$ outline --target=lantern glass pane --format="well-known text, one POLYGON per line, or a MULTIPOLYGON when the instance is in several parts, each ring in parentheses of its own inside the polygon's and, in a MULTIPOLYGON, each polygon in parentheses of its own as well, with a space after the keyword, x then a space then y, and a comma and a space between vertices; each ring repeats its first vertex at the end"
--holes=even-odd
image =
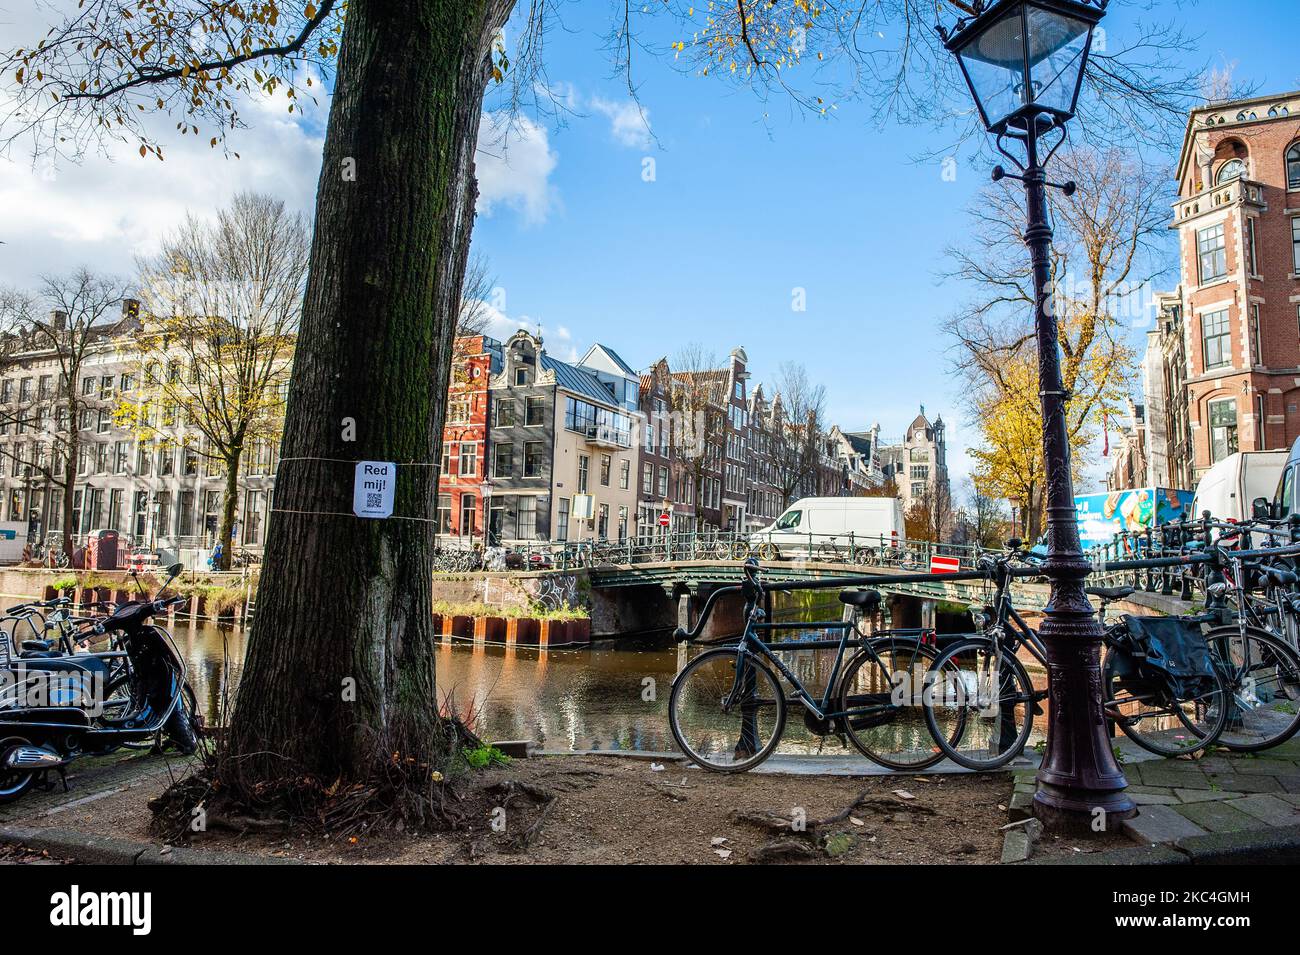
POLYGON ((1024 105, 1027 69, 1024 57, 1023 20, 1018 6, 977 34, 956 51, 961 60, 988 125, 994 126, 1024 105))
POLYGON ((1089 24, 1076 18, 1030 6, 1025 13, 1028 27, 1032 97, 1024 100, 1060 113, 1073 114, 1080 72, 1083 66, 1090 30, 1089 24))

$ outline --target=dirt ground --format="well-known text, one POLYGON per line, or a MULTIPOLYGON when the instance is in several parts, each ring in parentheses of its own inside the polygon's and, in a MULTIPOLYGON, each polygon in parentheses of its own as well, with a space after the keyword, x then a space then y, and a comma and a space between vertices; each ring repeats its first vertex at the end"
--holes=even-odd
MULTIPOLYGON (((264 831, 242 833, 216 828, 194 837, 190 845, 328 863, 486 863, 491 864, 602 863, 731 864, 762 862, 906 864, 927 863, 994 863, 1000 859, 1011 781, 1005 774, 866 777, 711 774, 674 762, 592 756, 530 758, 475 774, 465 801, 469 823, 464 830, 433 834, 358 835, 345 839, 264 831)), ((165 773, 116 793, 63 809, 54 815, 23 819, 26 825, 45 825, 155 842, 146 801, 167 786, 165 773)))

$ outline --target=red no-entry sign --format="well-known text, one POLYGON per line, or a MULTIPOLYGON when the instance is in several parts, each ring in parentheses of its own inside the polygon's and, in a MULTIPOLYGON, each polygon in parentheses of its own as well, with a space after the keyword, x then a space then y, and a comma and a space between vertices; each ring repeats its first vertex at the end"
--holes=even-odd
POLYGON ((933 555, 930 560, 930 573, 934 574, 957 573, 960 569, 960 563, 959 558, 955 557, 933 555))
POLYGON ((671 520, 671 516, 669 512, 664 512, 659 515, 658 522, 661 527, 669 527, 671 520))

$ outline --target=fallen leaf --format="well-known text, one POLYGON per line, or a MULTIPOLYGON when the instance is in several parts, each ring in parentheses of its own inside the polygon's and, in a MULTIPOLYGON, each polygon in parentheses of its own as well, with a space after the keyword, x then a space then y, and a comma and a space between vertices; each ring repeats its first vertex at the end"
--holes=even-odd
POLYGON ((725 859, 729 858, 732 853, 732 850, 718 848, 720 849, 714 849, 715 854, 717 854, 720 858, 725 859))
POLYGON ((853 825, 861 827, 865 825, 864 821, 856 817, 849 816, 849 820, 853 825))
POLYGON ((711 845, 715 847, 720 846, 729 841, 728 837, 718 837, 716 836, 711 839, 711 845))
POLYGON ((902 789, 897 789, 892 792, 897 796, 905 800, 911 800, 917 798, 911 793, 902 789))

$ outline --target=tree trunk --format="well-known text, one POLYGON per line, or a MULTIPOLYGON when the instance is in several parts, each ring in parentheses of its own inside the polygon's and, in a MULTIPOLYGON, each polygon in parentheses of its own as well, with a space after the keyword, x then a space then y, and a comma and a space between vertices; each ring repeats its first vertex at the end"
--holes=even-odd
POLYGON ((242 785, 302 772, 320 780, 355 779, 396 754, 437 765, 442 745, 435 693, 431 590, 436 471, 460 290, 477 196, 473 164, 492 39, 503 24, 513 0, 352 0, 348 7, 320 177, 308 282, 287 408, 283 446, 254 627, 230 731, 230 751, 242 785), (398 463, 394 517, 371 521, 351 516, 354 464, 358 459, 398 463))
MULTIPOLYGON (((72 537, 77 529, 72 527, 74 492, 74 485, 77 477, 79 452, 78 427, 76 420, 72 419, 69 430, 67 445, 68 453, 64 463, 62 515, 63 539, 63 549, 69 560, 71 566, 74 551, 72 537)), ((86 505, 83 499, 83 512, 86 505)))
POLYGON ((230 570, 233 553, 233 542, 232 538, 238 499, 238 476, 242 453, 242 447, 234 447, 224 459, 225 472, 225 486, 223 491, 222 510, 217 539, 221 546, 221 554, 218 566, 219 570, 226 571, 230 570))

